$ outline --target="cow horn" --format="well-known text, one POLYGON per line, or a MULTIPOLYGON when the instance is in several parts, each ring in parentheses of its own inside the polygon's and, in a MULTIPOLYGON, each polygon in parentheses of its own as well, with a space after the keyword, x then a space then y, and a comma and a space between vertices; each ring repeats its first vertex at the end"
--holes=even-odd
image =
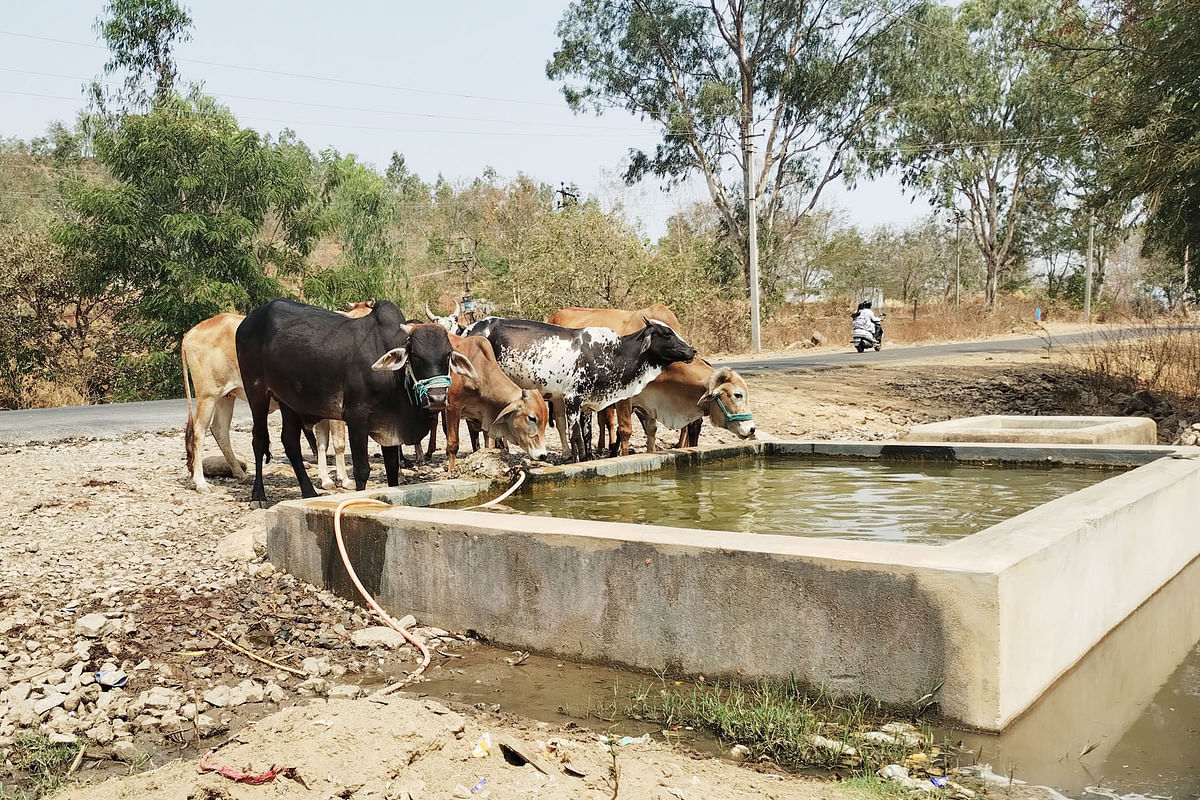
POLYGON ((434 315, 429 306, 427 300, 425 304, 425 309, 427 316, 431 322, 438 323, 438 317, 434 315))
POLYGON ((493 425, 498 425, 503 417, 518 410, 525 394, 523 393, 511 402, 502 410, 498 413, 493 422, 493 425))
POLYGON ((406 336, 411 336, 416 326, 405 323, 401 323, 400 327, 406 336))
POLYGON ((456 300, 455 304, 455 308, 453 314, 455 321, 459 319, 461 312, 461 304, 456 300))
POLYGON ((723 382, 731 379, 731 371, 726 367, 720 367, 713 372, 708 381, 707 388, 707 394, 710 395, 714 394, 718 386, 723 382))

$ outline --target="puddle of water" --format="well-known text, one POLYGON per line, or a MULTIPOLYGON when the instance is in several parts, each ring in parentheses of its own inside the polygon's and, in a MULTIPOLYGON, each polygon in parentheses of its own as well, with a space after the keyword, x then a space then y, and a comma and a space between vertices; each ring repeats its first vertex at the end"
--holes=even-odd
POLYGON ((759 533, 916 542, 936 544, 962 538, 1056 498, 1114 476, 1114 469, 1068 466, 1029 468, 839 459, 776 457, 751 460, 736 460, 601 481, 590 481, 552 487, 539 487, 506 501, 506 509, 534 515, 759 533))
MULTIPOLYGON (((942 728, 937 735, 973 751, 978 762, 991 764, 995 772, 1039 785, 1048 785, 1074 798, 1159 797, 1186 800, 1200 796, 1200 566, 1197 559, 1112 632, 1003 734, 997 737, 942 728)), ((416 690, 466 704, 500 705, 501 710, 560 725, 572 721, 589 728, 636 736, 658 727, 619 717, 631 691, 657 690, 658 678, 616 669, 531 656, 520 667, 507 664, 510 652, 482 646, 466 650, 464 659, 445 659, 434 666, 416 690)), ((715 753, 724 751, 718 742, 697 732, 685 740, 689 747, 715 753)))
POLYGON ((1120 795, 1156 795, 1185 800, 1200 796, 1200 559, 1189 565, 1105 638, 1030 709, 1000 736, 966 735, 947 730, 947 737, 962 741, 1001 776, 1012 770, 1014 776, 1032 783, 1049 785, 1077 798, 1088 787, 1103 787, 1120 795))

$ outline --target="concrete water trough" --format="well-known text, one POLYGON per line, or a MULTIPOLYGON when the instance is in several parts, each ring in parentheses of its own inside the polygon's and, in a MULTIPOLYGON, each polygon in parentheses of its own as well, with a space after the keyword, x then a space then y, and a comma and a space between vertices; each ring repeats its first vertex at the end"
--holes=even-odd
POLYGON ((904 438, 911 441, 1024 443, 1059 444, 1153 445, 1157 443, 1157 428, 1154 420, 1140 417, 986 415, 912 426, 904 438))
MULTIPOLYGON (((940 685, 936 698, 945 716, 981 730, 1002 731, 1116 626, 1200 554, 1194 519, 1200 488, 1200 459, 1184 450, 1153 446, 1125 446, 786 442, 752 442, 622 458, 539 470, 530 478, 533 485, 597 479, 740 458, 769 457, 952 462, 1001 468, 1007 465, 1094 465, 1128 470, 944 545, 727 532, 422 507, 491 496, 502 488, 487 481, 453 480, 361 492, 392 506, 348 508, 342 524, 356 571, 385 608, 449 630, 472 631, 498 644, 567 658, 680 674, 797 680, 836 692, 864 693, 887 703, 908 704, 940 685)), ((346 596, 354 596, 333 541, 332 511, 344 495, 278 503, 269 515, 269 557, 277 567, 346 596)))

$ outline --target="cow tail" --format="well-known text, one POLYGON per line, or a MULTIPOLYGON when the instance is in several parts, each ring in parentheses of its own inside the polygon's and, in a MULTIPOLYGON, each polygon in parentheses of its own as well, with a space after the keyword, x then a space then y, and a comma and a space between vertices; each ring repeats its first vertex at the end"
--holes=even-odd
POLYGON ((182 340, 180 349, 183 371, 183 379, 188 412, 187 421, 185 428, 185 441, 186 463, 189 474, 192 472, 195 458, 194 443, 195 414, 193 409, 188 366, 184 342, 182 340))

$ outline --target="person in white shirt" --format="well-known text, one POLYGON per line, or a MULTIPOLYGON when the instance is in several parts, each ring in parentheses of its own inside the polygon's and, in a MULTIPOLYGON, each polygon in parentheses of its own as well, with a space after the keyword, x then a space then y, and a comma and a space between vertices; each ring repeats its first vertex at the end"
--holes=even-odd
POLYGON ((874 342, 876 336, 877 325, 881 324, 881 318, 872 310, 870 301, 863 301, 853 316, 852 327, 852 335, 865 334, 874 342))

